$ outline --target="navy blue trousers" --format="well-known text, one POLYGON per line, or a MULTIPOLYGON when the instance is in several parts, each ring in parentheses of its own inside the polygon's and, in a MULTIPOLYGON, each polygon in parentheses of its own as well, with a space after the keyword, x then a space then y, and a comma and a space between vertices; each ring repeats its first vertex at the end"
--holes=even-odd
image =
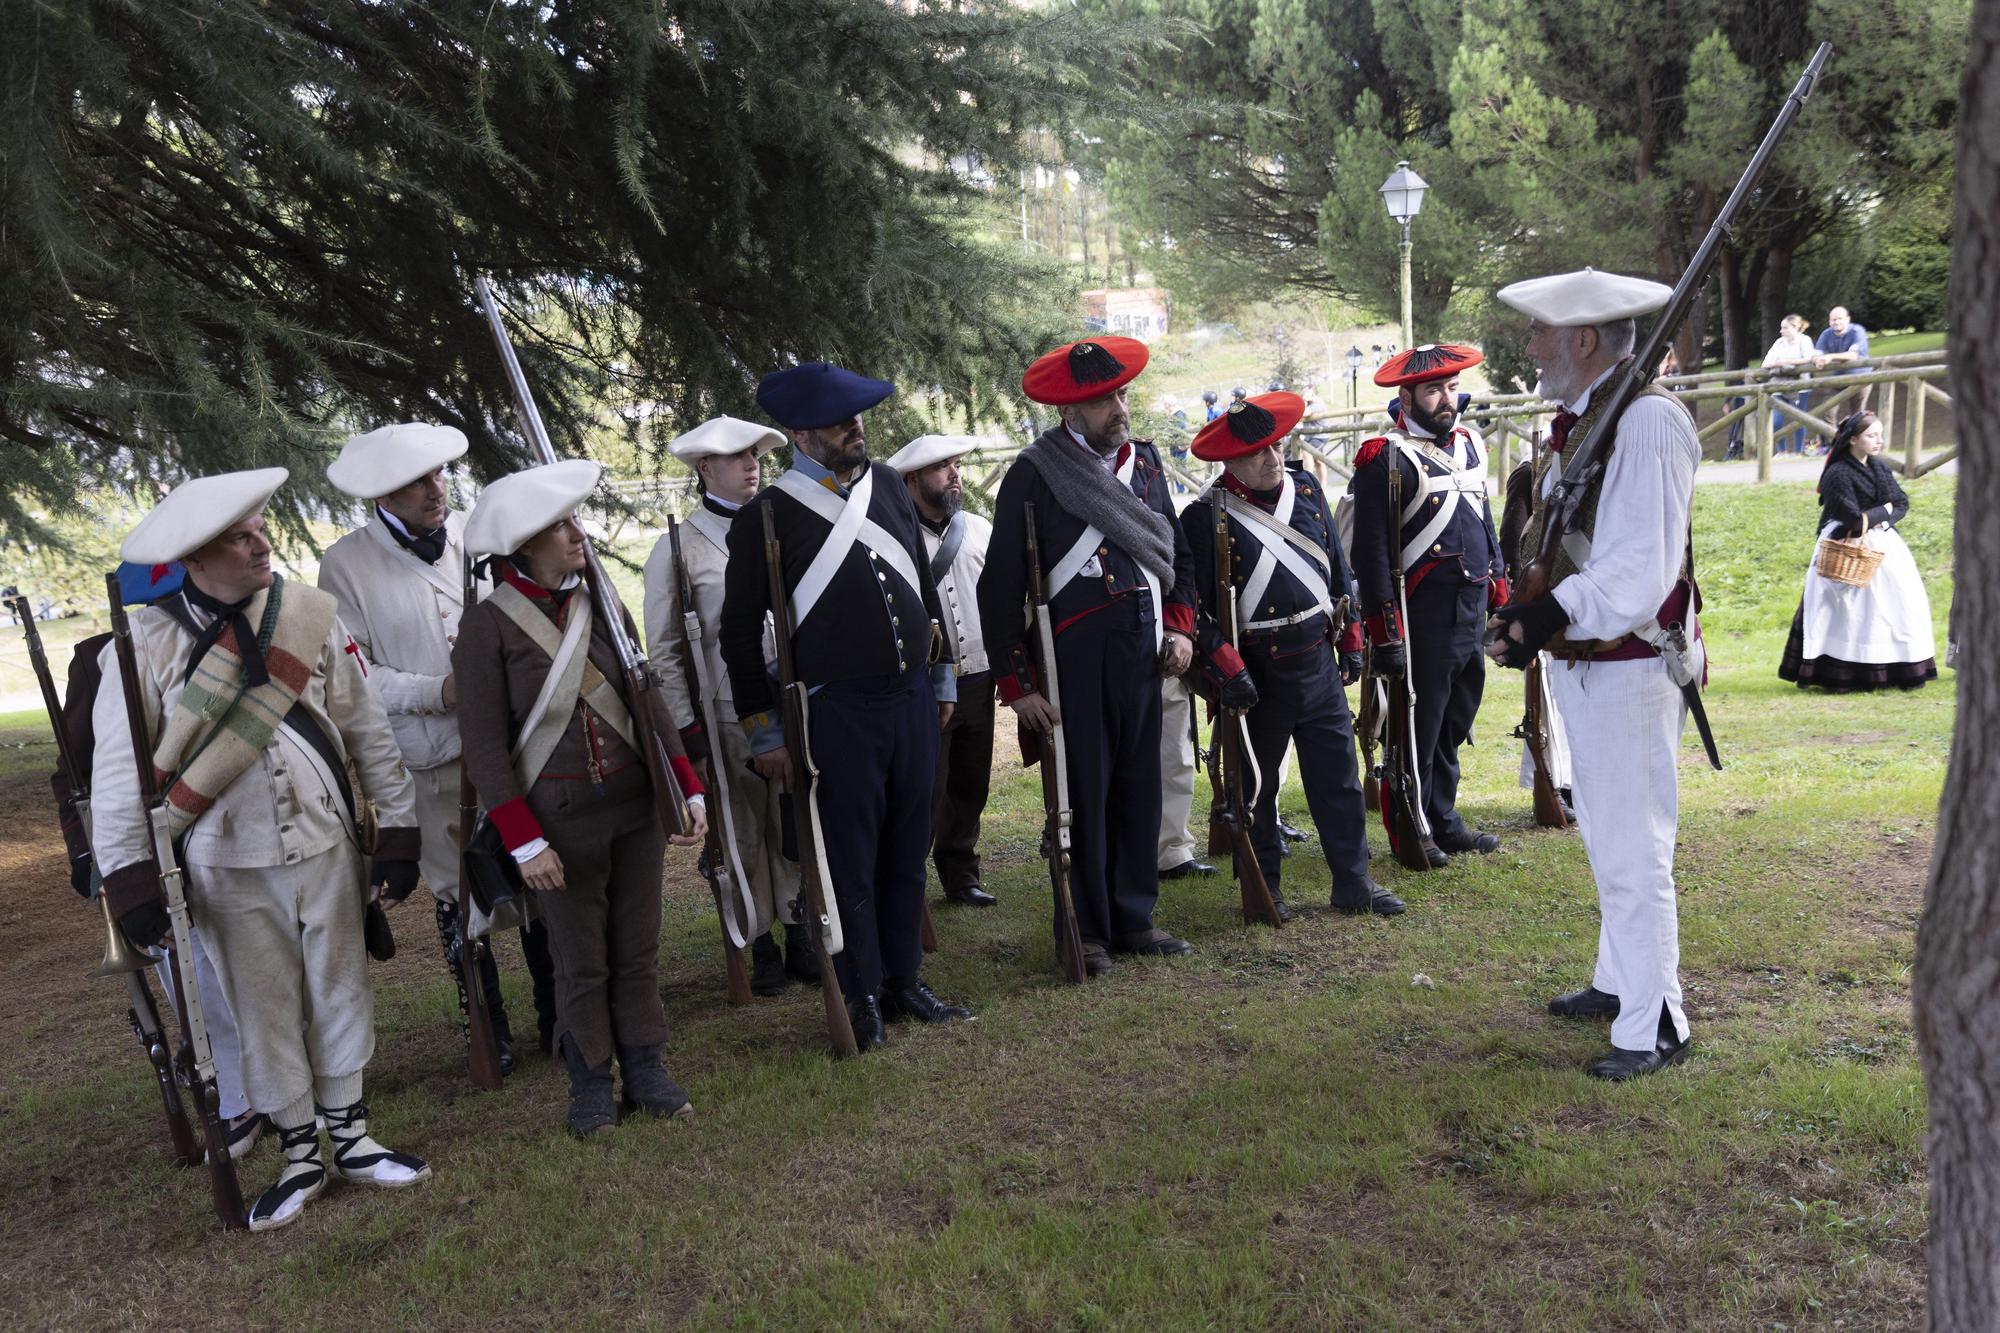
POLYGON ((1057 637, 1061 721, 1065 732, 1073 823, 1071 887, 1081 938, 1108 946, 1150 930, 1159 888, 1157 857, 1162 805, 1160 746, 1162 710, 1158 654, 1149 606, 1139 611, 1143 596, 1127 596, 1071 625, 1057 637))
POLYGON ((840 915, 844 947, 833 959, 844 993, 850 1002, 880 993, 886 979, 906 983, 918 978, 922 958, 921 929, 926 857, 931 839, 932 790, 939 737, 936 700, 927 675, 920 669, 905 676, 834 682, 812 694, 810 704, 811 749, 819 773, 818 798, 827 862, 840 915))
POLYGON ((1455 809, 1460 776, 1458 749, 1470 736, 1483 693, 1485 655, 1482 650, 1483 627, 1487 616, 1488 586, 1456 580, 1445 583, 1436 571, 1407 596, 1410 681, 1417 696, 1414 721, 1425 812, 1433 837, 1463 833, 1467 828, 1455 809))
POLYGON ((1253 808, 1251 840, 1261 872, 1273 892, 1279 890, 1283 860, 1277 815, 1279 767, 1288 744, 1296 744, 1301 782, 1330 871, 1333 903, 1346 906, 1368 906, 1366 815, 1357 758, 1353 722, 1331 644, 1323 640, 1312 650, 1276 660, 1252 648, 1245 656, 1260 698, 1244 719, 1262 782, 1253 808))

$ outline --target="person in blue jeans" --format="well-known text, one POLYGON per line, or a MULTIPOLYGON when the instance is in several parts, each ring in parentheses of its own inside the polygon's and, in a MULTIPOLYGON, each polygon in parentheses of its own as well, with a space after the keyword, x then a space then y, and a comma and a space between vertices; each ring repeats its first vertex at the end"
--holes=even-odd
MULTIPOLYGON (((1818 353, 1814 343, 1805 336, 1806 321, 1796 313, 1783 317, 1779 336, 1763 358, 1762 367, 1783 377, 1797 377, 1817 363, 1818 353)), ((1787 452, 1787 438, 1784 430, 1789 420, 1794 426, 1789 437, 1790 451, 1805 454, 1806 427, 1781 411, 1773 411, 1773 454, 1787 452)), ((1803 411, 1809 400, 1809 391, 1802 389, 1792 394, 1773 395, 1803 411)))

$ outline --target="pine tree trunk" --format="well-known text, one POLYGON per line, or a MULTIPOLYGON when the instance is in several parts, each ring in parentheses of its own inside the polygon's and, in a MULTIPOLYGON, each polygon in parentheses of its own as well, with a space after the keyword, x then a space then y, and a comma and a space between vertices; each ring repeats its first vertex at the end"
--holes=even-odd
POLYGON ((2000 835, 2000 623, 2000 588, 1990 576, 2000 558, 2000 395, 2000 223, 1991 202, 2000 195, 2000 82, 1980 75, 2000 62, 2000 0, 1977 0, 1959 110, 1955 245, 1949 290, 1954 414, 1961 444, 1955 530, 1955 566, 1964 573, 1953 614, 1961 648, 1956 726, 1919 938, 1913 989, 1916 1028, 1929 1096, 1929 1325, 1940 1333, 2000 1328, 2000 1053, 2000 835))
POLYGON ((1768 345, 1778 337, 1780 322, 1788 311, 1790 274, 1793 266, 1794 246, 1790 241, 1772 243, 1767 250, 1767 261, 1759 300, 1760 326, 1755 332, 1768 345))

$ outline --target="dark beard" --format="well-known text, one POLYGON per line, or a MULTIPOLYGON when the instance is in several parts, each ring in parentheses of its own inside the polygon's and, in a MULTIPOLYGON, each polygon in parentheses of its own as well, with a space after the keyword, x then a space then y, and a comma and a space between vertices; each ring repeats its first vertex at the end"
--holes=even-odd
POLYGON ((1455 426, 1459 414, 1454 407, 1447 407, 1434 417, 1412 401, 1404 406, 1409 419, 1436 438, 1445 439, 1455 426))

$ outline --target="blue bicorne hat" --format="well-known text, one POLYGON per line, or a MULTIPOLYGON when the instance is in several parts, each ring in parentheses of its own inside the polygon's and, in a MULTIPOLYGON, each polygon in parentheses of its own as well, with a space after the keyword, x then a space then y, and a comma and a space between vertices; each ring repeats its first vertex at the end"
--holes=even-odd
POLYGON ((179 561, 159 565, 145 565, 128 562, 121 563, 117 570, 121 599, 124 605, 148 605, 179 591, 185 579, 185 568, 179 561))
POLYGON ((761 379, 756 396, 759 405, 777 422, 788 429, 807 430, 839 424, 877 405, 895 391, 891 382, 869 378, 824 361, 812 361, 769 373, 761 379))

